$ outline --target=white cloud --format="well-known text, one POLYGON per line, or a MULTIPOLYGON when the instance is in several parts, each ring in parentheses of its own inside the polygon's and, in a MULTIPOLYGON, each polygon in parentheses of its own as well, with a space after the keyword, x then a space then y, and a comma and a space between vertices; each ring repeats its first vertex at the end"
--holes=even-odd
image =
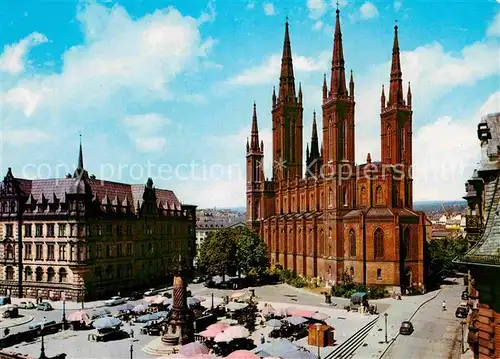
POLYGON ((500 37, 500 12, 498 12, 493 20, 487 30, 487 35, 493 37, 500 37))
POLYGON ((320 20, 316 21, 313 27, 313 30, 320 30, 324 27, 324 23, 320 20))
POLYGON ((165 147, 166 143, 166 139, 156 134, 161 133, 165 126, 171 123, 169 119, 159 114, 153 113, 148 114, 129 116, 123 119, 123 125, 128 129, 131 140, 135 143, 136 149, 140 152, 155 152, 162 151, 165 147))
POLYGON ((198 18, 199 23, 212 22, 215 20, 217 13, 216 14, 215 1, 211 0, 207 5, 206 11, 202 12, 202 13, 199 19, 198 18))
POLYGON ((48 134, 40 130, 31 128, 16 128, 18 129, 6 130, 1 132, 0 137, 3 143, 7 143, 17 146, 49 141, 50 137, 48 134))
POLYGON ((255 8, 255 3, 253 1, 249 1, 246 6, 247 7, 245 8, 250 10, 255 8))
POLYGON ((322 17, 326 11, 327 9, 327 4, 325 0, 307 0, 307 7, 309 11, 309 16, 313 19, 318 19, 322 17))
POLYGON ((120 5, 109 8, 91 1, 80 8, 77 17, 84 30, 84 40, 82 45, 72 47, 63 54, 62 72, 20 81, 15 87, 10 89, 2 96, 4 100, 3 108, 12 111, 19 109, 27 116, 34 116, 39 109, 71 117, 79 113, 84 114, 88 108, 105 108, 109 111, 117 112, 116 103, 139 101, 145 103, 173 98, 174 94, 169 90, 169 86, 179 74, 190 70, 199 57, 204 57, 214 43, 212 39, 202 42, 198 28, 198 21, 190 17, 184 17, 174 8, 158 10, 141 18, 132 19, 120 5))
POLYGON ((367 0, 360 8, 360 13, 361 19, 371 19, 377 17, 379 14, 377 9, 375 5, 367 0))
MULTIPOLYGON (((281 63, 281 55, 278 54, 274 54, 265 59, 262 64, 247 69, 226 81, 226 83, 233 85, 249 85, 270 84, 274 82, 279 78, 279 74, 281 63)), ((325 52, 320 54, 317 58, 293 55, 293 61, 294 71, 299 72, 307 72, 322 71, 326 68, 331 55, 330 52, 325 52)))
POLYGON ((393 5, 394 7, 394 11, 397 12, 400 10, 403 4, 402 1, 395 0, 393 5))
POLYGON ((24 72, 26 56, 31 48, 44 43, 49 42, 45 35, 37 32, 34 32, 29 35, 17 43, 5 46, 3 52, 0 56, 0 71, 12 74, 18 74, 24 72))
POLYGON ((275 9, 273 3, 267 3, 263 6, 266 16, 272 16, 276 14, 275 9))

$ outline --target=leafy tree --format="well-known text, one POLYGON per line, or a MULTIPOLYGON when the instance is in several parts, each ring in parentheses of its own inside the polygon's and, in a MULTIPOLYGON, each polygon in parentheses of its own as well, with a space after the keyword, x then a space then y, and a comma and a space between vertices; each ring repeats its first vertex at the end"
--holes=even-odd
POLYGON ((239 271, 247 276, 252 277, 261 278, 265 275, 269 265, 268 249, 264 241, 255 232, 251 231, 247 226, 230 229, 235 239, 237 263, 239 271))
POLYGON ((197 264, 200 270, 209 275, 214 276, 219 275, 223 277, 228 274, 232 274, 235 272, 236 264, 236 244, 233 236, 230 230, 224 229, 216 232, 211 232, 203 242, 200 248, 197 264))
POLYGON ((454 258, 463 254, 467 251, 468 245, 467 240, 461 236, 457 238, 448 238, 436 239, 427 244, 427 255, 429 267, 429 277, 431 283, 439 283, 442 277, 445 276, 454 275, 455 272, 460 269, 453 261, 454 258))

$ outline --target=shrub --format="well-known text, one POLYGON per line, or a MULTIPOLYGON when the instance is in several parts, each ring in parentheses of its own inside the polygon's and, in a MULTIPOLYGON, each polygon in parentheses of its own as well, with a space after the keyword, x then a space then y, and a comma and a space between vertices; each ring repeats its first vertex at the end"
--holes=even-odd
POLYGON ((384 287, 380 287, 374 286, 372 287, 370 287, 367 293, 369 298, 367 299, 380 299, 385 298, 389 296, 389 292, 384 287))

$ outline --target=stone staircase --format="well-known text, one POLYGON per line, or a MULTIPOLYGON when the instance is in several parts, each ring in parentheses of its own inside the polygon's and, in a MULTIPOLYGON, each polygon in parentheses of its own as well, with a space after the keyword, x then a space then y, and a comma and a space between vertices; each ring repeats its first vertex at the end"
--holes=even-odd
POLYGON ((346 341, 340 345, 332 352, 323 359, 347 359, 351 357, 360 346, 361 346, 371 330, 376 324, 380 317, 376 317, 368 323, 346 341))

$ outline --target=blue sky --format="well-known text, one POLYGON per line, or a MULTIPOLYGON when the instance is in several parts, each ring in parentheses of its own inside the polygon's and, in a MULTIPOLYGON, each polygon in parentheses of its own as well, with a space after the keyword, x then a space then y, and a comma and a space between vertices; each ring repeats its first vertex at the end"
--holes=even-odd
MULTIPOLYGON (((73 170, 77 160, 78 134, 82 134, 86 169, 100 178, 144 184, 150 175, 158 187, 173 189, 183 201, 203 206, 239 206, 245 204, 245 142, 249 133, 253 100, 257 103, 260 131, 266 147, 266 175, 270 176, 271 122, 270 112, 272 85, 278 85, 279 64, 283 40, 285 16, 289 17, 296 81, 302 83, 304 95, 304 139, 310 139, 313 109, 320 112, 322 75, 329 72, 332 48, 335 4, 328 0, 269 1, 136 1, 10 1, 0 4, 1 144, 1 172, 12 166, 15 175, 27 177, 59 177, 73 170)), ((352 69, 355 75, 357 162, 362 163, 369 151, 376 160, 380 155, 379 133, 380 92, 382 83, 388 85, 394 21, 399 21, 403 79, 412 83, 414 116, 413 121, 415 200, 447 200, 461 198, 464 184, 480 155, 475 130, 481 114, 500 110, 499 73, 500 2, 494 1, 344 1, 340 3, 346 70, 352 69)))

